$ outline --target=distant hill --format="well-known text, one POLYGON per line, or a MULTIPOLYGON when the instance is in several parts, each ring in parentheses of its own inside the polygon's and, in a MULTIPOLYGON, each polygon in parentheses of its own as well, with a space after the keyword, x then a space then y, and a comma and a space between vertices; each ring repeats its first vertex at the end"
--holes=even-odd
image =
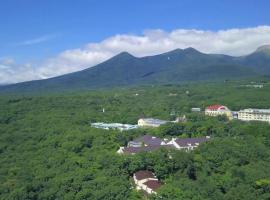
POLYGON ((235 57, 218 54, 207 54, 200 52, 193 48, 181 49, 176 49, 172 51, 158 55, 138 58, 126 52, 123 52, 104 62, 93 67, 81 71, 43 80, 24 82, 0 87, 0 92, 18 92, 72 90, 75 89, 87 89, 144 84, 159 84, 180 83, 192 81, 219 80, 231 79, 256 76, 261 75, 270 75, 270 47, 266 45, 258 48, 255 52, 247 56, 235 57))
POLYGON ((260 47, 252 54, 246 56, 240 57, 240 64, 244 65, 260 74, 266 75, 270 75, 270 45, 265 45, 260 47))

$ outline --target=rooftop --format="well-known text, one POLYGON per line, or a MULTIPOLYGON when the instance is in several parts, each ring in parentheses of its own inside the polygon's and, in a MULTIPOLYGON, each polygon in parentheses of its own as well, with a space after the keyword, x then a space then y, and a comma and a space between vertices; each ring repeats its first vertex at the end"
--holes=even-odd
POLYGON ((108 123, 98 122, 96 123, 91 123, 91 126, 96 128, 109 129, 119 129, 126 130, 138 128, 138 126, 136 125, 127 124, 115 123, 108 123))
POLYGON ((167 123, 169 121, 157 119, 151 118, 143 118, 139 120, 143 120, 147 123, 152 124, 157 124, 158 125, 167 123))
POLYGON ((143 136, 138 138, 132 141, 135 142, 142 142, 146 145, 148 146, 151 145, 161 145, 161 144, 163 140, 157 137, 149 135, 145 135, 143 136))
POLYGON ((211 105, 207 107, 206 108, 206 109, 211 110, 225 109, 226 109, 226 107, 222 105, 217 104, 215 105, 211 105))
POLYGON ((209 136, 197 138, 174 138, 171 140, 161 139, 150 135, 147 135, 140 137, 132 141, 130 141, 127 147, 122 147, 121 151, 122 153, 131 154, 135 154, 141 152, 149 152, 163 148, 168 149, 176 149, 180 147, 184 147, 185 148, 191 146, 195 147, 199 145, 199 144, 207 141, 211 139, 210 138, 209 136), (176 143, 178 146, 175 147, 176 143))
POLYGON ((150 180, 144 183, 144 185, 145 185, 149 188, 155 191, 162 186, 162 183, 160 181, 156 180, 150 180))
POLYGON ((139 171, 134 174, 137 180, 141 180, 149 178, 155 178, 155 176, 151 171, 145 170, 141 170, 139 171))
POLYGON ((247 108, 249 109, 245 109, 238 111, 240 112, 244 112, 259 113, 270 114, 270 109, 259 109, 247 108))

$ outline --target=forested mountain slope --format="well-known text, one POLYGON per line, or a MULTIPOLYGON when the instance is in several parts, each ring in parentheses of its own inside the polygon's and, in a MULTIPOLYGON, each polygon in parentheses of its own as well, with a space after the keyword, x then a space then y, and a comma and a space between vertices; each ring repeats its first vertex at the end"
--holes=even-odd
POLYGON ((181 83, 193 81, 218 80, 232 79, 256 76, 270 76, 270 49, 266 47, 256 51, 248 56, 238 57, 234 57, 216 54, 204 54, 192 48, 182 49, 177 49, 163 54, 139 58, 133 56, 126 52, 121 53, 106 61, 93 67, 73 73, 57 77, 44 80, 40 80, 21 83, 0 87, 0 92, 54 91, 78 89, 87 89, 146 84, 158 84, 181 83))

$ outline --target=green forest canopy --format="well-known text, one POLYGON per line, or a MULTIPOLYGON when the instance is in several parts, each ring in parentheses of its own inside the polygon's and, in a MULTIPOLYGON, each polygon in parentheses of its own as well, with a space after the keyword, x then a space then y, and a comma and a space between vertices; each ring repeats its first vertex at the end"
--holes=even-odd
POLYGON ((143 194, 132 189, 132 183, 129 177, 136 171, 142 169, 152 170, 164 184, 156 196, 150 196, 149 199, 190 199, 194 200, 205 199, 215 200, 246 199, 270 199, 270 125, 262 122, 254 122, 228 121, 222 117, 210 118, 198 113, 190 113, 190 107, 203 107, 216 103, 227 105, 232 111, 250 107, 259 108, 270 108, 270 87, 269 82, 264 82, 264 88, 251 88, 241 86, 247 82, 234 82, 195 84, 176 86, 172 85, 153 87, 138 87, 68 93, 36 95, 12 95, 0 97, 0 164, 0 199, 113 199, 141 199, 146 198, 143 194), (193 137, 210 135, 213 139, 192 152, 170 151, 163 149, 150 153, 143 153, 132 156, 125 156, 116 154, 117 149, 136 137, 145 134, 172 137, 193 137), (141 129, 125 132, 103 130, 91 128, 90 123, 98 121, 109 122, 136 123, 139 117, 155 117, 167 120, 174 117, 170 115, 173 111, 178 115, 186 114, 188 123, 170 124, 164 125, 156 129, 141 129), (168 154, 172 156, 171 160, 168 154))

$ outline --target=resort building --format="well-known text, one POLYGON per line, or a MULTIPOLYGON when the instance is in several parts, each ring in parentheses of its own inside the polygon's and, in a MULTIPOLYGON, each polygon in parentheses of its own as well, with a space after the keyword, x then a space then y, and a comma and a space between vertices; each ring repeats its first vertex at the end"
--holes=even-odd
POLYGON ((146 135, 142 136, 134 140, 129 142, 128 145, 129 147, 133 147, 150 146, 156 146, 165 145, 166 143, 161 139, 157 137, 149 135, 146 135))
POLYGON ((171 140, 165 139, 167 138, 161 139, 153 136, 147 135, 146 135, 129 142, 127 146, 128 147, 120 147, 118 151, 116 152, 119 154, 129 154, 133 155, 140 152, 149 152, 163 148, 170 149, 175 149, 189 151, 193 150, 198 147, 201 143, 208 141, 210 138, 209 136, 205 137, 197 138, 174 138, 171 140))
POLYGON ((107 123, 99 122, 97 123, 91 123, 91 126, 95 128, 105 129, 108 130, 113 129, 117 129, 121 131, 124 131, 138 128, 138 125, 125 124, 117 123, 107 123))
POLYGON ((117 153, 122 154, 135 154, 141 152, 148 152, 156 150, 162 148, 162 147, 167 148, 172 148, 173 146, 169 144, 167 144, 168 140, 166 139, 161 139, 157 137, 149 135, 144 135, 132 141, 128 142, 128 143, 127 147, 120 147, 117 153))
POLYGON ((142 118, 138 120, 138 126, 143 127, 159 127, 160 125, 168 123, 168 121, 158 119, 150 118, 142 118))
POLYGON ((160 182, 152 172, 147 170, 141 170, 135 173, 134 172, 133 179, 137 190, 144 190, 146 193, 151 194, 156 194, 156 190, 162 186, 161 182, 160 182))
POLYGON ((250 108, 248 109, 240 110, 238 113, 238 118, 239 120, 248 121, 260 121, 269 122, 270 124, 270 109, 254 109, 250 108))
POLYGON ((228 117, 228 119, 231 119, 229 120, 233 119, 232 113, 226 106, 220 105, 212 105, 207 107, 206 107, 205 111, 205 115, 210 116, 215 116, 224 115, 228 117))

